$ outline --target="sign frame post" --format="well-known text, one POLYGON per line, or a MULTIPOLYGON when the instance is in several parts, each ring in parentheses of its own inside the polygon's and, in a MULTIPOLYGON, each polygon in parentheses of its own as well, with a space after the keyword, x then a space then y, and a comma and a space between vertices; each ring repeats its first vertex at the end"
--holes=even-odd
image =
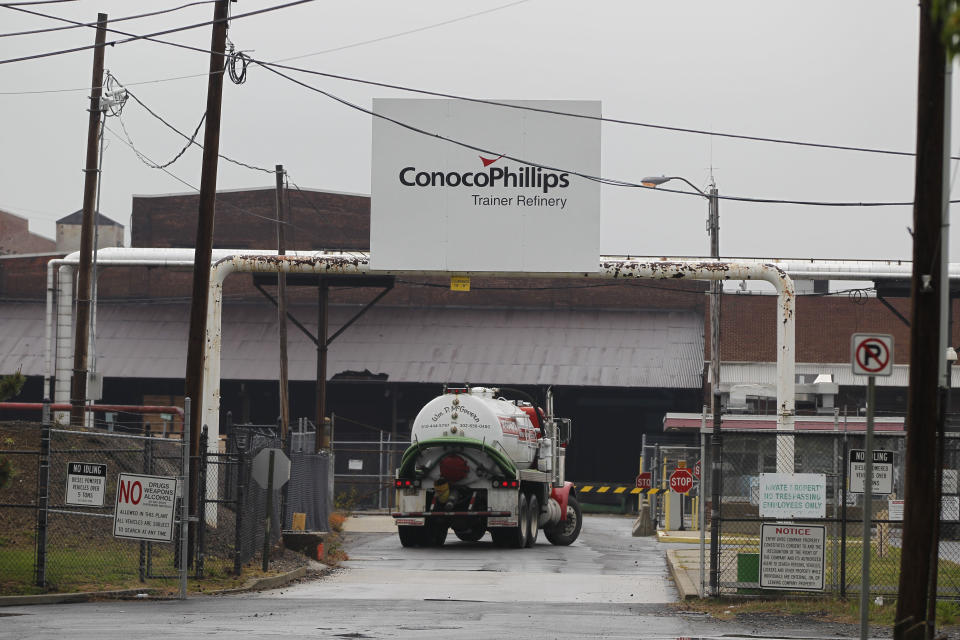
POLYGON ((851 339, 851 358, 853 375, 868 375, 867 394, 867 410, 864 448, 866 452, 864 470, 862 560, 860 614, 860 640, 867 640, 869 627, 869 602, 871 538, 873 484, 873 446, 875 391, 876 376, 891 376, 894 357, 893 336, 888 334, 874 334, 854 333, 851 339))

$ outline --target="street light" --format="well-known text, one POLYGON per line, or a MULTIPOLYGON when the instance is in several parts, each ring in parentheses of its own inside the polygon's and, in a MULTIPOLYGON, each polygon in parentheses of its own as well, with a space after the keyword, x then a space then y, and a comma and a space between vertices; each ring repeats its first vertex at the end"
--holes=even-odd
MULTIPOLYGON (((672 180, 679 180, 687 184, 699 194, 708 200, 708 213, 706 227, 710 240, 710 256, 715 260, 719 260, 719 236, 718 191, 712 177, 707 192, 701 189, 687 179, 681 176, 642 177, 641 184, 650 188, 654 188, 672 180)), ((718 396, 720 367, 719 344, 720 297, 722 290, 722 284, 718 281, 713 281, 711 285, 711 359, 710 370, 713 388, 711 409, 713 414, 717 415, 720 409, 718 396)))
MULTIPOLYGON (((720 374, 720 297, 722 290, 721 281, 712 281, 711 286, 711 357, 710 370, 712 383, 711 408, 713 419, 711 439, 711 484, 710 585, 714 595, 719 595, 719 547, 720 489, 721 477, 720 460, 722 449, 721 429, 720 374)), ((710 239, 710 256, 715 260, 719 260, 719 236, 718 191, 712 178, 706 192, 687 179, 680 176, 643 177, 641 184, 652 189, 671 180, 680 180, 688 185, 708 200, 708 212, 706 228, 710 239)))

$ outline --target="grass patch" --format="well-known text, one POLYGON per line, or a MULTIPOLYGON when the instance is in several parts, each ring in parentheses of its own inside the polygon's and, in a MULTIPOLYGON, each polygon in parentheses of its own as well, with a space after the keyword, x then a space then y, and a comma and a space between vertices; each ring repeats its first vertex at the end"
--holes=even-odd
MULTIPOLYGON (((758 614, 765 614, 781 616, 798 616, 813 617, 825 621, 852 624, 858 624, 860 619, 859 601, 845 600, 838 598, 768 598, 746 599, 716 598, 718 599, 690 600, 678 605, 682 610, 705 613, 722 620, 732 620, 741 615, 758 614)), ((892 625, 895 613, 895 600, 885 599, 882 605, 870 604, 869 620, 871 624, 892 625)))
MULTIPOLYGON (((771 598, 741 599, 723 598, 686 601, 677 605, 681 610, 704 613, 721 620, 734 620, 739 616, 759 615, 780 616, 799 616, 818 619, 825 622, 860 624, 860 597, 844 600, 840 598, 771 598)), ((881 605, 872 599, 869 606, 868 620, 871 626, 893 627, 896 613, 896 600, 891 597, 883 597, 881 605)), ((936 624, 938 628, 960 626, 960 603, 952 601, 939 601, 936 608, 936 624)))
MULTIPOLYGON (((47 589, 34 586, 34 552, 32 548, 0 548, 0 595, 28 595, 53 592, 60 593, 123 590, 143 588, 158 589, 161 594, 175 594, 179 589, 179 581, 173 561, 173 547, 166 545, 153 545, 151 575, 165 577, 149 577, 144 581, 140 581, 140 555, 139 544, 124 541, 95 548, 49 550, 47 557, 47 589)), ((233 575, 233 559, 206 556, 204 563, 204 577, 198 580, 188 576, 188 590, 193 593, 208 593, 221 590, 239 588, 252 579, 284 573, 297 563, 298 555, 288 551, 283 554, 283 561, 264 573, 258 558, 245 565, 240 576, 233 575)))

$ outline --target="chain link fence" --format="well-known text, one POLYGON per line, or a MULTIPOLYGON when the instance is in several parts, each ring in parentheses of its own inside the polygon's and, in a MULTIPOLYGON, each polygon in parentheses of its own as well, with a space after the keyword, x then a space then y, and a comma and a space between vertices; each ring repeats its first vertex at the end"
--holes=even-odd
MULTIPOLYGON (((168 433, 169 437, 154 437, 101 429, 59 429, 32 422, 0 423, 0 498, 0 594, 114 589, 138 585, 175 587, 181 565, 179 511, 181 487, 177 486, 170 542, 126 539, 115 534, 115 512, 120 474, 132 474, 142 481, 144 492, 151 479, 178 478, 182 475, 183 448, 179 433, 168 433)), ((236 426, 214 451, 209 450, 205 428, 201 433, 196 541, 190 560, 192 577, 239 575, 244 565, 264 550, 265 518, 270 518, 268 547, 273 547, 293 524, 294 514, 303 514, 302 525, 306 531, 327 532, 333 505, 333 456, 328 452, 315 453, 315 431, 292 432, 285 447, 273 427, 236 426), (290 480, 269 493, 254 480, 253 465, 256 455, 272 447, 286 453, 290 461, 290 480)))
MULTIPOLYGON (((905 434, 875 434, 873 450, 886 452, 882 457, 891 461, 889 465, 874 464, 874 495, 869 505, 864 503, 862 466, 863 434, 809 432, 777 433, 737 432, 723 430, 720 498, 720 537, 718 585, 721 593, 757 593, 761 585, 761 538, 773 523, 811 527, 817 536, 823 526, 822 590, 847 596, 861 591, 863 553, 870 552, 870 582, 867 586, 871 595, 896 595, 899 584, 903 502, 905 434), (810 495, 777 493, 778 474, 811 474, 810 495), (871 533, 869 546, 864 543, 863 517, 870 518, 871 533), (803 514, 792 517, 782 508, 803 514)), ((940 532, 938 596, 960 599, 960 437, 949 433, 944 443, 943 489, 940 532)), ((705 473, 703 495, 710 500, 710 476, 705 473)), ((709 446, 703 459, 703 469, 710 469, 709 446)))
POLYGON ((394 509, 396 500, 393 481, 403 453, 410 445, 410 441, 390 441, 388 433, 381 433, 378 440, 358 441, 336 441, 332 443, 336 457, 334 481, 336 499, 339 506, 348 509, 362 509, 379 510, 394 509))
POLYGON ((25 422, 0 423, 0 524, 0 593, 16 593, 24 586, 34 585, 35 581, 37 487, 40 457, 40 424, 25 422))
MULTIPOLYGON (((8 468, 9 481, 0 491, 0 577, 0 591, 7 593, 83 590, 94 584, 98 590, 118 588, 131 582, 146 583, 154 579, 176 579, 179 565, 178 528, 168 519, 169 542, 143 542, 114 536, 114 513, 121 474, 168 477, 172 488, 181 474, 183 452, 180 441, 109 432, 50 428, 47 424, 25 423, 0 423, 0 464, 8 468)), ((168 501, 176 504, 179 494, 168 501)))
MULTIPOLYGON (((328 531, 330 516, 333 510, 333 456, 327 451, 315 452, 316 431, 291 431, 285 446, 274 426, 232 425, 227 440, 225 453, 219 456, 207 455, 207 465, 216 464, 227 469, 217 475, 219 486, 218 495, 224 497, 217 502, 216 530, 224 532, 220 539, 226 540, 228 531, 235 542, 232 551, 236 570, 262 553, 266 534, 265 519, 270 518, 268 547, 280 541, 283 532, 293 529, 294 514, 303 514, 303 531, 328 531), (253 477, 253 464, 258 455, 270 449, 282 450, 290 461, 290 478, 282 487, 275 487, 271 496, 253 477)), ((220 549, 226 554, 228 546, 204 542, 208 554, 220 549)), ((210 515, 214 504, 207 500, 207 540, 211 537, 210 515)))

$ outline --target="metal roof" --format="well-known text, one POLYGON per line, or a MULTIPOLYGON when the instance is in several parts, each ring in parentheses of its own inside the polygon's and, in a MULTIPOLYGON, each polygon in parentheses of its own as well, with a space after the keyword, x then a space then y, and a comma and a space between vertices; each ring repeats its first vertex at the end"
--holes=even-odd
MULTIPOLYGON (((703 316, 682 311, 652 311, 467 308, 419 308, 376 306, 334 341, 329 348, 328 375, 367 370, 396 382, 451 382, 700 389, 703 363, 703 316)), ((189 315, 188 304, 128 303, 101 303, 97 315, 98 371, 105 377, 182 378, 185 370, 189 315)), ((222 379, 277 379, 279 368, 276 310, 265 305, 227 303, 223 311, 222 379)), ((0 321, 0 373, 22 366, 26 375, 44 375, 44 304, 6 302, 0 321)), ((313 380, 316 372, 315 346, 295 327, 288 324, 290 380, 313 380)), ((356 312, 356 307, 333 307, 329 310, 331 333, 356 312)), ((312 331, 316 326, 316 308, 293 306, 291 312, 312 331)))

